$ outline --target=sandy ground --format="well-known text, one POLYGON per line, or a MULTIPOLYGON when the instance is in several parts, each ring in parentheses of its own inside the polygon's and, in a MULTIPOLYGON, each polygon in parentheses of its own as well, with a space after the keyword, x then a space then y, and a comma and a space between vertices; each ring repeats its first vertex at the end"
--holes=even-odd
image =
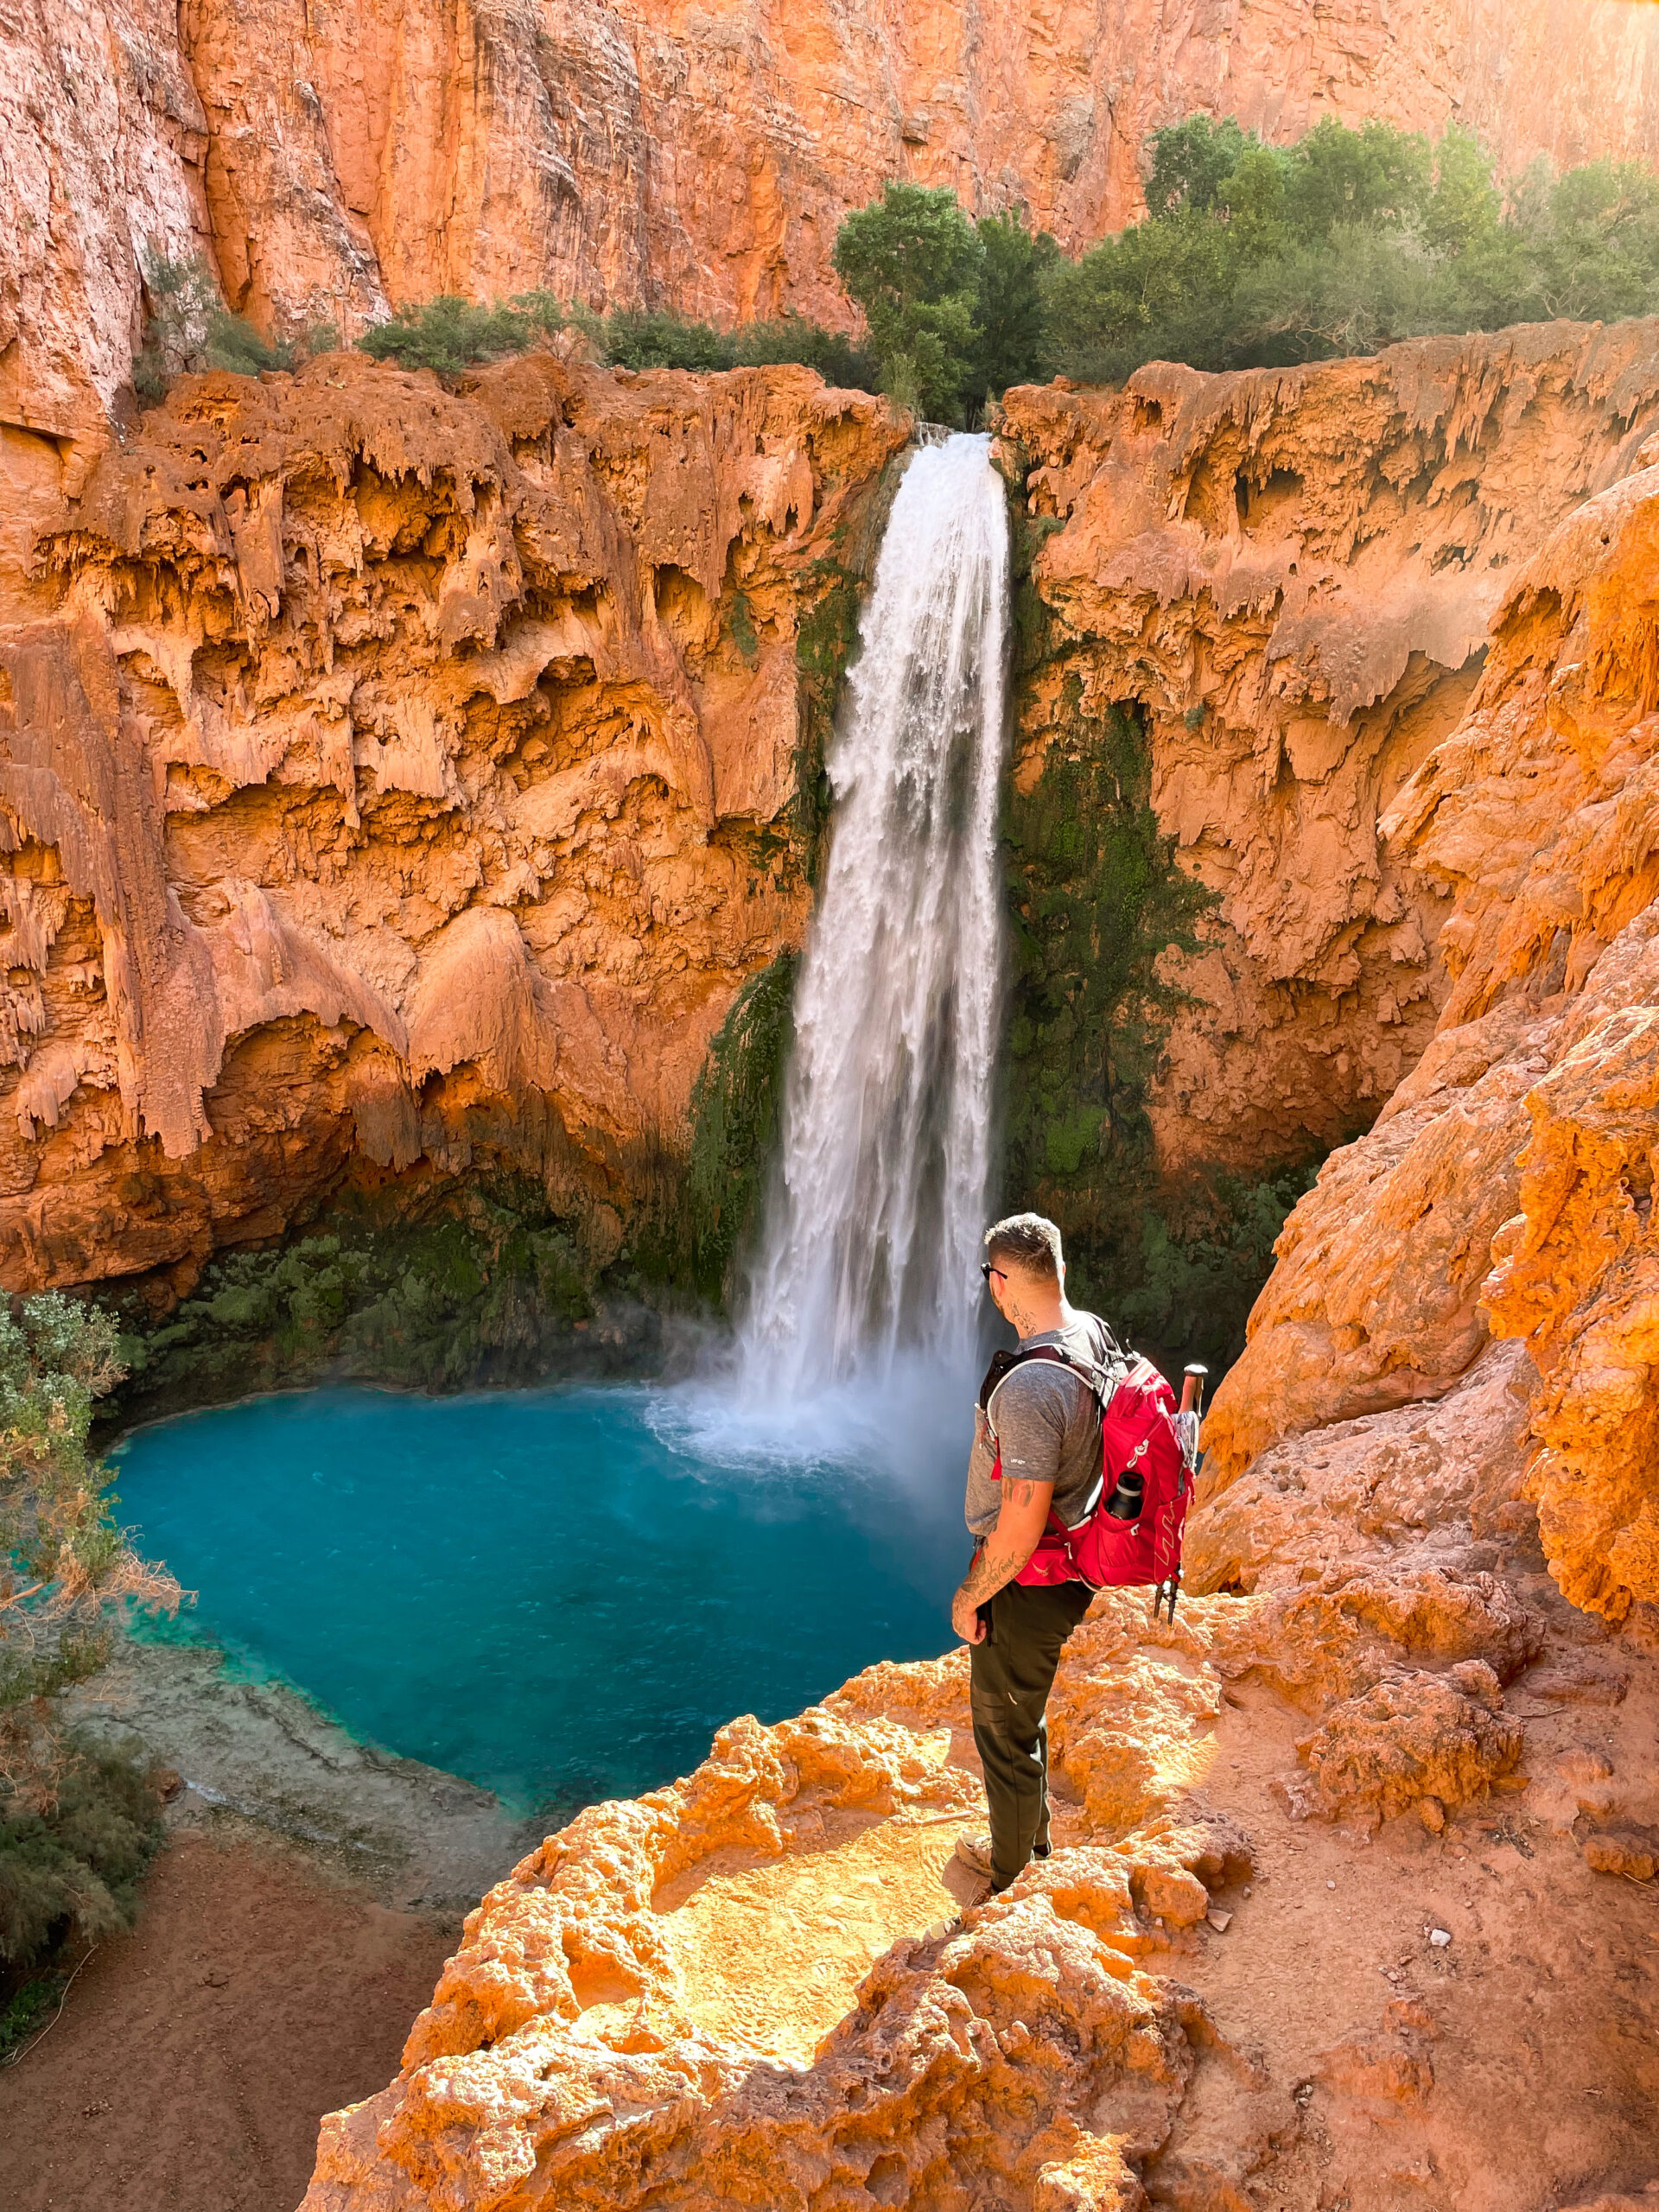
MULTIPOLYGON (((1568 1825, 1540 1817, 1533 1785, 1465 1810, 1434 1837, 1411 1815, 1386 1825, 1372 1840, 1319 1823, 1287 1821, 1270 1785, 1294 1765, 1294 1738, 1307 1724, 1265 1694, 1248 1694, 1224 1713, 1203 1802, 1242 1823, 1255 1847, 1253 1878, 1214 1899, 1234 1916, 1222 1934, 1202 1923, 1141 1963, 1199 1992, 1225 2042, 1200 2066, 1167 2158, 1146 2175, 1154 2202, 1231 2202, 1224 2189, 1247 2176, 1255 2202, 1302 2212, 1338 2202, 1359 2212, 1513 2212, 1638 2187, 1659 2174, 1659 1888, 1591 1872, 1568 1825)), ((1655 1683, 1623 1710, 1583 1706, 1534 1712, 1520 1685, 1510 1703, 1527 1718, 1529 1770, 1541 1777, 1554 1754, 1592 1740, 1634 1770, 1649 1763, 1655 1683)))
POLYGON ((460 1934, 457 1915, 391 1910, 329 1872, 311 1854, 222 1812, 175 1835, 149 1876, 137 1928, 99 1948, 73 1984, 60 2018, 20 2063, 0 2072, 0 2206, 16 2212, 294 2212, 310 2177, 321 2114, 374 2091, 397 2070, 402 2044, 460 1934))

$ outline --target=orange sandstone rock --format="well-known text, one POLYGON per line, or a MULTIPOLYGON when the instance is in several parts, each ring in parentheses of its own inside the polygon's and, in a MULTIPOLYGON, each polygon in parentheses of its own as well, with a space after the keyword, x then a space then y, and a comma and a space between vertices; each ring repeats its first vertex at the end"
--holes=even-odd
MULTIPOLYGON (((423 2204, 607 2206, 728 2201, 801 2205, 826 2190, 880 2203, 963 2203, 975 2190, 1006 2202, 1064 2207, 1141 2202, 1134 2165, 1164 2139, 1192 2069, 1202 2008, 1140 1971, 1148 1942, 1135 1904, 1182 1925, 1203 1914, 1205 1885, 1249 1869, 1248 1846, 1225 1821, 1171 1823, 1159 1810, 1178 1785, 1158 1773, 1160 1750, 1191 1717, 1177 1682, 1205 1671, 1205 1636, 1230 1601, 1194 1606, 1192 1626, 1154 1648, 1185 1659, 1155 1691, 1135 1685, 1117 1728, 1148 1743, 1141 1796, 1116 1799, 1119 1817, 1141 1825, 1109 1847, 1062 1850, 948 1932, 929 1927, 951 1910, 937 1877, 961 1824, 983 1818, 978 1780, 951 1756, 967 1726, 965 1652, 917 1669, 874 1668, 821 1707, 771 1729, 744 1718, 721 1732, 705 1765, 674 1788, 584 1813, 484 1899, 409 2043, 398 2082, 326 2124, 307 2212, 423 2204)), ((1062 1679, 1074 1707, 1120 1681, 1134 1648, 1130 1595, 1098 1600, 1096 1637, 1066 1654, 1062 1679)))
POLYGON ((217 1244, 271 1236, 354 1173, 444 1179, 493 1163, 531 1174, 612 1240, 628 1148, 674 1138, 709 1036, 743 978, 800 936, 809 896, 790 813, 801 725, 795 638, 904 430, 887 407, 792 370, 620 379, 529 358, 473 379, 463 395, 340 354, 292 377, 188 380, 130 448, 107 454, 42 546, 56 605, 0 635, 6 971, 0 1006, 0 1281, 18 1288, 197 1266, 217 1244))
MULTIPOLYGON (((1202 955, 1161 965, 1194 1002, 1175 1018, 1147 1104, 1164 1167, 1224 1160, 1248 1171, 1347 1135, 1391 1099, 1398 1117, 1415 1094, 1400 1090, 1433 1035, 1446 993, 1446 869, 1381 826, 1426 756, 1463 726, 1499 602, 1556 524, 1627 468, 1659 416, 1652 325, 1588 330, 1563 325, 1401 345, 1374 359, 1217 377, 1150 364, 1116 393, 1022 388, 1007 395, 1001 452, 1040 541, 1032 575, 1048 625, 1023 703, 1014 772, 1028 785, 1050 744, 1071 745, 1074 713, 1131 704, 1141 713, 1152 761, 1152 801, 1185 866, 1220 896, 1202 955)), ((1377 1146, 1332 1163, 1331 1235, 1274 1287, 1301 1338, 1283 1338, 1281 1390, 1329 1419, 1443 1389, 1485 1338, 1476 1309, 1486 1266, 1454 1237, 1431 1262, 1434 1294, 1403 1283, 1396 1309, 1379 1300, 1369 1255, 1341 1235, 1380 1156, 1377 1146), (1352 1332, 1361 1307, 1395 1384, 1327 1402, 1328 1340, 1294 1305, 1313 1268, 1334 1332, 1352 1332)), ((1480 1188, 1492 1231, 1513 1208, 1504 1175, 1516 1148, 1501 1099, 1471 1105, 1481 1158, 1465 1163, 1460 1121, 1415 1142, 1415 1122, 1395 1128, 1402 1197, 1434 1235, 1433 1192, 1452 1175, 1480 1188)), ((1506 825, 1482 813, 1468 854, 1474 874, 1496 887, 1513 850, 1506 825)), ((1494 1083, 1518 1116, 1512 1075, 1494 1083)))
POLYGON ((1277 1440, 1341 1416, 1438 1396, 1473 1368, 1491 1335, 1520 1340, 1531 1370, 1524 1477, 1554 1574, 1573 1601, 1618 1619, 1656 1592, 1651 1192, 1659 1001, 1659 719, 1652 672, 1659 633, 1659 473, 1644 468, 1599 493, 1567 518, 1511 587, 1494 621, 1492 650, 1468 715, 1415 772, 1384 829, 1401 856, 1453 893, 1441 938, 1452 984, 1438 1035, 1367 1137, 1333 1158, 1285 1228, 1278 1267, 1252 1318, 1249 1350, 1217 1394, 1206 1431, 1217 1494, 1277 1440))

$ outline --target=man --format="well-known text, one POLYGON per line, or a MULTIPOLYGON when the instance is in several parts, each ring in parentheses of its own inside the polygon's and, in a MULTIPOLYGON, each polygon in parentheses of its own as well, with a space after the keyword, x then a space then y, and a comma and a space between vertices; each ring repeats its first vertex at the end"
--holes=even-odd
MULTIPOLYGON (((1036 1359, 1016 1365, 997 1383, 978 1414, 966 1485, 966 1521, 977 1542, 970 1571, 952 1599, 952 1625, 971 1649, 970 1702, 976 1745, 982 1764, 990 1816, 989 1837, 962 1837, 957 1849, 968 1878, 955 1892, 970 1904, 1009 1886, 1032 1858, 1050 1852, 1046 1705, 1064 1643, 1087 1610, 1094 1592, 1079 1580, 1039 1587, 1016 1582, 1044 1531, 1051 1510, 1069 1527, 1083 1520, 1093 1502, 1103 1474, 1099 1403, 1084 1375, 1052 1359, 1036 1359)), ((1110 1370, 1121 1357, 1103 1324, 1067 1303, 1060 1232, 1046 1217, 1027 1212, 1000 1221, 987 1232, 983 1272, 996 1307, 1016 1331, 1020 1353, 1054 1344, 1086 1369, 1110 1370)))

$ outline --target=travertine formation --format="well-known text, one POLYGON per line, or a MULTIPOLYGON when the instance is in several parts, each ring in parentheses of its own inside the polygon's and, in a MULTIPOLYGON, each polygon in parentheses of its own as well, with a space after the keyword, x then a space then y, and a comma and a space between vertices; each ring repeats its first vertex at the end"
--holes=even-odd
MULTIPOLYGON (((1210 1416, 1207 1493, 1187 1544, 1190 1599, 1175 1625, 1148 1622, 1143 1592, 1103 1593, 1068 1648, 1052 1701, 1056 1849, 1006 1893, 952 1922, 933 1872, 978 1808, 963 1658, 872 1669, 817 1709, 772 1730, 734 1721, 685 1783, 585 1814, 485 1898, 385 2092, 326 2122, 307 2212, 754 2207, 1209 2212, 1640 2204, 1652 2179, 1659 2044, 1650 1958, 1659 1840, 1659 1592, 1653 1577, 1651 1193, 1659 827, 1649 795, 1659 732, 1659 474, 1643 448, 1651 399, 1649 330, 1542 343, 1530 358, 1483 341, 1302 380, 1139 378, 1120 401, 1020 394, 1010 406, 1033 499, 1054 501, 1037 577, 1079 680, 1147 707, 1169 806, 1177 730, 1243 756, 1223 804, 1240 807, 1252 734, 1290 777, 1279 854, 1328 799, 1306 863, 1253 871, 1243 834, 1225 919, 1271 984, 1279 938, 1360 950, 1328 995, 1357 1058, 1376 1048, 1379 931, 1431 918, 1406 967, 1439 1019, 1372 1133, 1336 1154, 1288 1225, 1250 1340, 1210 1416), (1275 439, 1294 408, 1312 456, 1269 560, 1252 553, 1251 503, 1289 464, 1275 439), (1421 721, 1391 709, 1351 762, 1365 721, 1418 662, 1421 721), (1342 824, 1357 841, 1321 937, 1318 899, 1342 824), (1392 499, 1395 572, 1365 564, 1392 499), (1351 450, 1346 545, 1333 520, 1351 450)), ((1028 762, 1063 733, 1039 716, 1025 733, 1028 762)))
MULTIPOLYGON (((99 463, 75 502, 35 501, 39 555, 0 569, 9 664, 10 976, 0 1043, 0 1279, 16 1287, 137 1274, 181 1286, 216 1244, 272 1236, 346 1179, 445 1178, 502 1166, 537 1179, 602 1259, 641 1180, 638 1147, 677 1138, 702 1050, 741 977, 799 937, 808 897, 791 827, 801 709, 797 632, 838 572, 867 561, 884 472, 906 426, 880 405, 790 370, 711 379, 607 377, 540 356, 481 374, 457 396, 351 356, 328 356, 296 379, 197 379, 99 463)), ((1450 988, 1438 942, 1452 887, 1377 824, 1474 691, 1491 612, 1560 517, 1629 469, 1659 418, 1653 326, 1414 341, 1370 361, 1222 378, 1148 367, 1120 395, 1029 389, 1009 395, 1000 457, 1021 487, 1048 638, 1022 696, 1014 773, 1029 779, 1079 710, 1130 702, 1143 714, 1159 816, 1218 898, 1202 956, 1169 969, 1187 992, 1151 1101, 1162 1165, 1263 1165, 1363 1128, 1418 1062, 1450 988)), ((1413 1359, 1437 1376, 1462 1372, 1470 1315, 1423 1313, 1406 1297, 1413 1359)))
POLYGON ((1642 1755, 1659 1699, 1655 1656, 1609 1660, 1537 1569, 1528 1540, 1471 1542, 1477 1470, 1468 1459, 1442 1484, 1433 1526, 1378 1505, 1369 1524, 1389 1563, 1357 1573, 1302 1558, 1317 1580, 1185 1604, 1175 1625, 1148 1621, 1144 1592, 1103 1594, 1067 1648, 1052 1702, 1056 1848, 1004 1894, 957 1919, 942 1877, 958 1828, 983 1821, 969 1726, 965 1656, 870 1669, 813 1710, 771 1729, 736 1719, 689 1779, 634 1802, 594 1807, 527 1859, 478 1908, 385 2091, 325 2121, 307 2212, 686 2212, 716 2202, 796 2212, 858 2212, 872 2202, 938 2212, 1127 2212, 1150 2203, 1212 2212, 1249 2204, 1403 2212, 1426 2178, 1471 2212, 1556 2202, 1563 2183, 1645 2172, 1655 2063, 1647 1901, 1623 1872, 1646 1881, 1659 1802, 1642 1755), (1522 1872, 1466 1896, 1470 1851, 1522 1872), (1512 2094, 1486 2094, 1482 2072, 1502 2056, 1512 2094), (1617 2013, 1593 2000, 1617 1977, 1625 1992, 1617 2013))
POLYGON ((1271 1543, 1277 1440, 1427 1399, 1433 1414, 1369 1439, 1363 1456, 1378 1472, 1408 1433, 1437 1461, 1447 1440, 1504 1472, 1496 1521, 1530 1497, 1552 1570, 1572 1601, 1614 1620, 1659 1602, 1659 1491, 1655 1468, 1659 1264, 1651 1219, 1653 1157, 1659 1122, 1659 468, 1641 467, 1573 511, 1511 584, 1493 626, 1492 650, 1469 712, 1403 788, 1383 829, 1393 852, 1452 895, 1440 937, 1451 989, 1432 1044, 1367 1136, 1332 1158, 1285 1229, 1277 1268, 1253 1315, 1249 1348, 1217 1397, 1208 1430, 1217 1478, 1253 1486, 1249 1504, 1223 1497, 1211 1580, 1243 1580, 1271 1543))
POLYGON ((110 450, 41 547, 52 588, 1 637, 6 981, 0 996, 0 1280, 14 1288, 168 1270, 184 1285, 214 1246, 270 1236, 347 1175, 454 1176, 493 1165, 535 1176, 613 1249, 629 1152, 678 1135, 709 1039, 743 977, 800 935, 809 897, 791 811, 802 727, 797 629, 855 549, 856 524, 906 427, 883 404, 787 369, 715 381, 598 376, 540 356, 485 374, 462 395, 338 354, 290 378, 203 378, 183 385, 131 448, 110 450))
POLYGON ((1153 760, 1153 803, 1184 864, 1221 895, 1208 950, 1167 970, 1197 1003, 1177 1020, 1150 1103, 1162 1165, 1224 1160, 1250 1169, 1365 1127, 1419 1059, 1446 994, 1439 940, 1448 882, 1378 830, 1403 784, 1465 712, 1486 651, 1487 621, 1555 522, 1628 468, 1659 420, 1659 326, 1632 322, 1603 330, 1560 325, 1400 345, 1374 359, 1218 377, 1153 364, 1116 393, 1024 388, 1007 396, 1002 446, 1039 544, 1032 579, 1050 618, 1044 659, 1023 701, 1015 775, 1029 780, 1078 714, 1132 702, 1141 710, 1153 760))
POLYGON ((422 0, 262 0, 230 9, 220 0, 45 0, 0 25, 0 171, 14 219, 0 227, 0 425, 38 433, 20 467, 57 467, 59 441, 84 439, 125 384, 142 310, 142 264, 205 251, 232 305, 269 334, 331 320, 348 339, 393 304, 452 290, 484 298, 543 287, 595 303, 658 302, 726 322, 792 309, 843 324, 850 313, 829 264, 838 221, 895 176, 955 188, 976 213, 1020 204, 1074 252, 1137 213, 1147 133, 1199 107, 1289 138, 1326 113, 1442 131, 1449 117, 1475 130, 1510 174, 1542 155, 1559 167, 1601 154, 1650 158, 1659 148, 1659 19, 1625 0, 1398 0, 1384 19, 1369 0, 1223 0, 1202 9, 1083 0, 892 7, 873 0, 579 0, 558 9, 497 0, 455 10, 422 0))

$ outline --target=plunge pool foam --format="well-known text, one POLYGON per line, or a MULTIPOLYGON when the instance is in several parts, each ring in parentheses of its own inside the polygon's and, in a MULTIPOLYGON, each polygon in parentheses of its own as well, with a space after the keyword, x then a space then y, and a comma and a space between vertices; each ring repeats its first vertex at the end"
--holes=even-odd
POLYGON ((283 1677, 363 1740, 461 1775, 498 1793, 513 1810, 565 1813, 600 1797, 639 1795, 696 1765, 719 1726, 744 1711, 773 1721, 816 1701, 874 1659, 932 1656, 950 1647, 948 1597, 967 1557, 960 1510, 963 1438, 927 1403, 831 1410, 806 1445, 809 1421, 744 1421, 715 1390, 609 1386, 427 1398, 353 1388, 270 1397, 162 1422, 133 1433, 118 1451, 119 1516, 199 1599, 181 1622, 254 1671, 283 1677))

